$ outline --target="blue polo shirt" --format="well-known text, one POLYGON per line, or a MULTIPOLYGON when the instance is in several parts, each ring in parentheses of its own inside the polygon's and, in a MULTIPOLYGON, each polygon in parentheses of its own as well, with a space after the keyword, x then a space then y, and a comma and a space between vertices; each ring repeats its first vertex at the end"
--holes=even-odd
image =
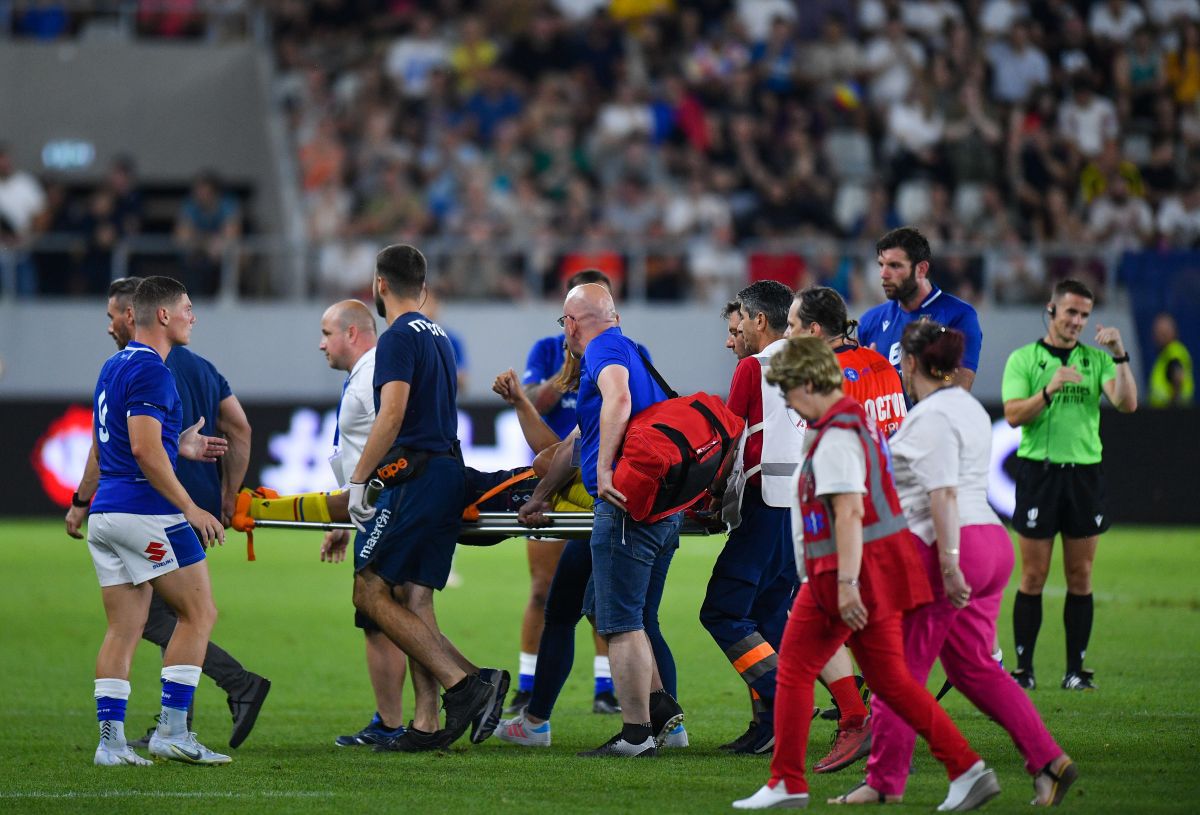
POLYGON ((401 427, 393 445, 432 452, 446 452, 452 449, 457 441, 457 411, 455 405, 457 393, 456 361, 452 344, 444 330, 419 312, 414 311, 399 316, 377 341, 374 374, 374 403, 377 414, 380 406, 380 392, 387 383, 397 381, 409 383, 411 389, 401 427))
MULTIPOLYGON (((165 366, 172 371, 182 407, 182 428, 187 429, 202 417, 206 420, 200 431, 204 435, 216 435, 220 402, 233 394, 228 382, 211 362, 182 346, 177 346, 168 355, 165 366)), ((176 474, 191 498, 198 506, 219 518, 221 510, 221 473, 217 463, 196 461, 180 458, 176 464, 176 474)))
POLYGON ((962 365, 972 371, 977 371, 982 343, 982 333, 976 311, 971 305, 945 292, 934 286, 926 299, 912 312, 905 311, 897 301, 890 300, 867 311, 860 320, 858 335, 860 343, 868 348, 874 342, 877 352, 884 356, 900 372, 900 341, 905 327, 910 323, 925 317, 963 333, 966 339, 962 365))
MULTIPOLYGON (((527 386, 544 382, 554 377, 560 369, 565 359, 564 336, 560 334, 538 339, 530 349, 522 379, 522 384, 527 386)), ((565 438, 577 424, 576 410, 578 391, 570 391, 561 395, 558 401, 543 417, 548 426, 561 438, 565 438)))
POLYGON ((629 370, 629 386, 631 397, 631 418, 652 405, 664 400, 668 397, 654 380, 638 352, 639 345, 623 335, 619 327, 613 327, 593 339, 586 348, 581 364, 581 375, 577 406, 578 423, 581 431, 581 473, 583 484, 591 496, 596 497, 598 449, 600 440, 599 423, 602 399, 597 380, 602 371, 610 365, 619 365, 629 370))

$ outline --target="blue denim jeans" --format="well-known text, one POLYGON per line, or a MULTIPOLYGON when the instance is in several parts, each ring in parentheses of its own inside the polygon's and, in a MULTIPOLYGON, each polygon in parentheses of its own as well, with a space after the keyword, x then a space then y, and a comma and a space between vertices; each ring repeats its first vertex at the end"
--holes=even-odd
POLYGON ((625 512, 599 498, 595 503, 591 546, 593 573, 585 601, 585 610, 593 610, 597 634, 606 635, 643 630, 647 618, 656 619, 671 559, 678 546, 682 512, 652 524, 642 524, 630 519, 625 512))

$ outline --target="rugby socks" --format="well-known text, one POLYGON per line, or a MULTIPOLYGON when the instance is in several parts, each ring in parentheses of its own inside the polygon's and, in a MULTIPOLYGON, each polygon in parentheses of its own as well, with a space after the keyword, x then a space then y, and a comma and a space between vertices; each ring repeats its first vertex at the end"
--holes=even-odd
POLYGON ((101 742, 110 748, 119 748, 126 745, 124 726, 127 703, 130 693, 130 683, 126 680, 111 678, 95 679, 94 691, 101 742))
POLYGON ((646 722, 641 724, 627 723, 623 723, 621 737, 628 743, 634 745, 639 745, 644 743, 648 739, 653 738, 653 732, 651 722, 646 722))
POLYGON ((1066 673, 1083 671, 1083 664, 1093 623, 1094 607, 1092 594, 1082 595, 1067 593, 1064 607, 1063 616, 1066 638, 1066 673))
POLYGON ((528 693, 533 691, 537 662, 537 654, 533 654, 525 652, 520 652, 519 657, 519 668, 518 691, 528 693))
POLYGON ((331 522, 328 501, 330 493, 324 492, 307 493, 266 498, 252 497, 250 504, 250 516, 256 520, 331 522))
POLYGON ((201 667, 192 665, 164 666, 161 673, 162 695, 161 699, 162 709, 158 731, 164 736, 174 736, 185 735, 188 731, 187 715, 201 675, 201 667))
POLYGON ((867 717, 868 713, 861 696, 855 676, 851 675, 835 681, 828 686, 840 713, 838 729, 854 729, 862 727, 867 717))
POLYGON ((603 693, 613 693, 614 687, 611 675, 611 670, 608 656, 594 656, 594 695, 599 695, 603 693))
POLYGON ((1013 604, 1013 628, 1018 670, 1032 672, 1034 651, 1042 620, 1042 594, 1034 595, 1026 594, 1018 590, 1013 604))

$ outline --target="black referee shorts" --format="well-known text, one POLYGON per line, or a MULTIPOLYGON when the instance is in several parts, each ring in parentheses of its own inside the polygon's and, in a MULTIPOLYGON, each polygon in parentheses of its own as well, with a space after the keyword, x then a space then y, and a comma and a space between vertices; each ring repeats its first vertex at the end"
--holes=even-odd
POLYGON ((1072 538, 1083 538, 1101 534, 1110 527, 1102 465, 1064 465, 1018 458, 1015 508, 1012 520, 1013 529, 1024 537, 1034 539, 1052 539, 1059 533, 1072 538))

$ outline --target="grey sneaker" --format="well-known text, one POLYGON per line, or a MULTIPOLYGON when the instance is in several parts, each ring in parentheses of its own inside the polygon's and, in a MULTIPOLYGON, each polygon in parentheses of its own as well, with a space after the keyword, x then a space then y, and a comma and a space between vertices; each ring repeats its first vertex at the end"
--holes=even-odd
POLYGON ((632 744, 628 742, 619 733, 597 749, 578 753, 578 757, 655 757, 659 754, 655 738, 650 737, 640 744, 632 744))
POLYGON ((156 730, 150 741, 149 752, 156 758, 176 761, 189 764, 211 766, 229 764, 233 760, 229 756, 217 753, 197 742, 195 733, 190 732, 176 736, 165 736, 156 730))
POLYGON ((612 691, 605 691, 595 695, 593 702, 593 713, 600 714, 618 714, 622 712, 621 706, 615 695, 612 691))

